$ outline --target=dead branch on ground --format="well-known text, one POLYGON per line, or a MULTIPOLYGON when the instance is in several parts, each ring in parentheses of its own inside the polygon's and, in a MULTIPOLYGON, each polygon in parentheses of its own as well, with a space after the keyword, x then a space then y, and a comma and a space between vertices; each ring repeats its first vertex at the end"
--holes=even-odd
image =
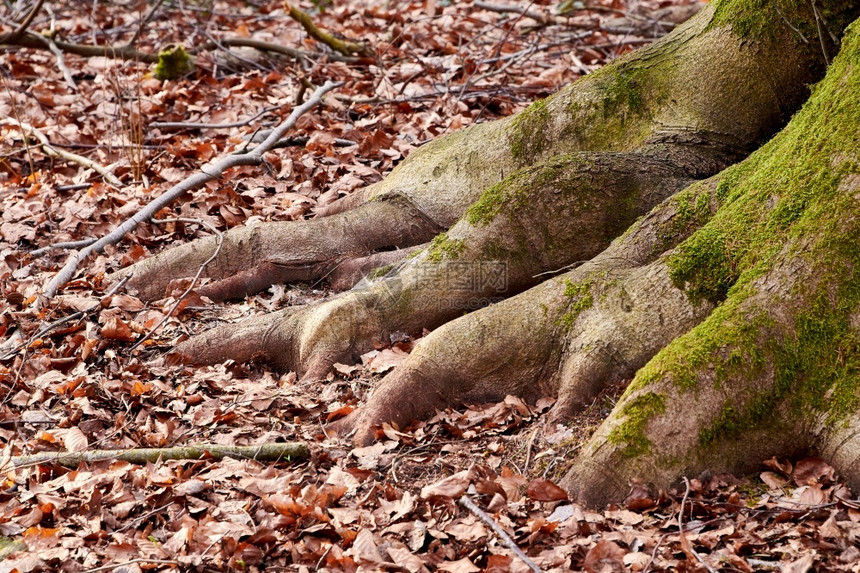
POLYGON ((180 196, 198 188, 210 181, 218 178, 229 168, 245 165, 258 165, 262 162, 263 154, 271 149, 296 122, 300 116, 320 103, 325 94, 341 84, 331 82, 328 82, 316 89, 307 102, 295 108, 288 118, 263 141, 247 153, 229 155, 200 168, 200 171, 182 181, 149 203, 113 231, 92 244, 72 254, 66 264, 49 283, 45 288, 44 295, 50 298, 73 277, 80 263, 93 252, 100 252, 105 246, 116 244, 139 224, 153 218, 158 211, 171 203, 180 196))
POLYGON ((165 448, 141 448, 122 450, 96 450, 77 452, 44 452, 30 455, 14 456, 9 460, 10 467, 3 469, 6 471, 39 464, 52 463, 75 468, 82 462, 89 463, 110 460, 116 460, 139 464, 151 463, 161 460, 194 460, 208 457, 218 459, 228 457, 261 461, 299 461, 307 459, 310 454, 307 444, 300 442, 272 443, 250 446, 238 446, 211 444, 194 445, 165 448))

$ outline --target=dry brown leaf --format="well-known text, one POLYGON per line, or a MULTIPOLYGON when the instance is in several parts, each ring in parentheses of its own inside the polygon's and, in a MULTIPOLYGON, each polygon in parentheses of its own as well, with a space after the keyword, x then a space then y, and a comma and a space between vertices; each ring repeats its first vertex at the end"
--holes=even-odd
POLYGON ((542 478, 538 478, 529 483, 526 494, 529 498, 538 501, 561 501, 568 500, 568 495, 564 490, 552 482, 542 478))

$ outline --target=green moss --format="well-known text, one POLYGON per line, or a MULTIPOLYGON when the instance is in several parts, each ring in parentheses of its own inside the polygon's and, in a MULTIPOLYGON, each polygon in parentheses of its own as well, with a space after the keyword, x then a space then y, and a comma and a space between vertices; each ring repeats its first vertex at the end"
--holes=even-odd
POLYGON ((383 265, 385 266, 378 267, 372 270, 367 274, 367 278, 371 280, 378 278, 384 277, 393 269, 393 265, 383 265))
POLYGON ((676 245, 695 230, 700 228, 706 224, 714 214, 715 210, 712 206, 712 195, 718 194, 722 179, 716 186, 717 191, 712 193, 712 183, 706 182, 700 182, 689 186, 669 199, 664 212, 669 215, 653 222, 656 227, 655 232, 659 240, 654 246, 655 254, 659 254, 676 245))
POLYGON ((428 260, 435 262, 440 262, 444 260, 456 260, 460 255, 464 248, 464 243, 460 240, 453 240, 448 237, 446 233, 441 233, 434 238, 429 247, 428 252, 428 260))
POLYGON ((643 93, 643 89, 647 81, 647 74, 640 68, 627 67, 619 69, 617 73, 606 75, 606 81, 601 86, 605 96, 603 100, 604 112, 605 116, 623 111, 636 114, 642 114, 645 110, 645 97, 643 93))
MULTIPOLYGON (((731 26, 732 31, 740 37, 753 40, 765 37, 771 37, 778 32, 790 32, 795 35, 799 47, 821 49, 809 39, 817 39, 818 31, 811 2, 802 0, 722 0, 716 3, 714 16, 708 29, 726 26, 731 26), (800 36, 789 25, 802 34, 808 41, 803 41, 800 36)), ((824 14, 830 29, 843 29, 852 19, 852 3, 841 0, 817 0, 816 5, 820 13, 824 14)))
POLYGON ((170 45, 158 53, 158 61, 154 69, 153 75, 156 79, 163 80, 171 80, 176 79, 185 75, 192 71, 194 66, 192 58, 185 50, 182 45, 170 45))
POLYGON ((472 225, 487 225, 502 211, 513 213, 527 206, 530 198, 536 188, 551 185, 564 192, 577 192, 587 196, 590 189, 583 181, 583 177, 565 178, 565 172, 578 174, 577 167, 581 169, 587 167, 586 160, 579 154, 562 154, 537 165, 518 170, 503 180, 485 190, 480 197, 466 212, 465 219, 472 225))
POLYGON ((651 448, 651 442, 645 434, 645 428, 648 422, 655 417, 664 413, 666 408, 665 397, 659 394, 647 392, 629 400, 619 414, 625 418, 622 423, 611 431, 608 437, 610 443, 623 446, 621 453, 625 457, 635 457, 649 452, 651 448))
POLYGON ((564 294, 569 300, 568 307, 566 311, 559 320, 559 324, 568 329, 572 326, 578 316, 584 311, 592 307, 594 303, 594 298, 591 290, 594 283, 594 279, 590 278, 580 282, 573 282, 569 280, 565 279, 565 289, 564 294))
POLYGON ((734 261, 730 255, 730 237, 726 236, 719 228, 706 227, 681 244, 667 260, 672 281, 679 289, 685 289, 691 300, 697 302, 703 299, 716 303, 724 300, 730 288, 738 279, 738 271, 734 261))
POLYGON ((515 116, 510 125, 510 131, 508 136, 511 152, 514 158, 528 164, 545 149, 549 140, 546 136, 546 130, 552 117, 547 106, 547 100, 537 100, 527 108, 515 116))

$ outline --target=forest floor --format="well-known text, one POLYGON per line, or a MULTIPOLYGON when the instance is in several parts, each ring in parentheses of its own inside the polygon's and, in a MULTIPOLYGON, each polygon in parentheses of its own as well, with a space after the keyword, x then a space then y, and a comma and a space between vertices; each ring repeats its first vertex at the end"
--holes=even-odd
MULTIPOLYGON (((527 404, 516 398, 437 414, 432 420, 403 429, 383 427, 375 444, 361 449, 326 434, 325 425, 358 407, 378 377, 404 360, 417 333, 406 333, 318 383, 298 385, 295 375, 248 363, 195 368, 158 362, 177 341, 211 326, 331 296, 325 283, 281 286, 234 304, 214 305, 191 292, 171 315, 181 289, 152 304, 127 292, 108 293, 104 274, 197 236, 263 221, 312 217, 315 209, 382 177, 415 148, 440 135, 513 113, 611 60, 667 32, 688 11, 688 0, 565 2, 570 11, 559 17, 557 2, 519 2, 515 12, 469 0, 393 2, 340 0, 320 13, 313 2, 301 3, 320 27, 370 47, 363 57, 339 58, 286 15, 284 2, 220 0, 203 2, 52 2, 31 22, 30 31, 52 30, 55 41, 120 46, 137 34, 139 49, 153 53, 170 41, 191 47, 232 38, 256 39, 305 51, 300 60, 237 47, 203 52, 194 71, 179 80, 157 81, 149 64, 111 58, 110 48, 94 58, 7 46, 0 54, 0 331, 0 571, 334 570, 397 571, 646 571, 860 570, 860 504, 822 460, 765 460, 756 476, 694 475, 675 490, 654 492, 636 483, 624 505, 589 509, 570 502, 555 484, 578 449, 608 411, 622 388, 604 394, 570 426, 546 428, 541 416, 552 403, 527 404), (84 262, 75 280, 50 301, 39 292, 68 256, 60 249, 36 256, 35 248, 103 235, 205 163, 248 145, 243 139, 281 122, 304 94, 327 80, 343 82, 320 107, 302 116, 283 146, 267 154, 265 168, 242 167, 185 196, 159 216, 193 221, 142 225, 119 244, 84 262), (272 462, 213 458, 151 462, 100 461, 67 468, 55 463, 12 464, 11 455, 202 444, 247 445, 291 441, 310 443, 310 460, 272 462), (76 153, 111 169, 123 184, 113 185, 74 158, 52 157, 21 123, 40 131, 55 150, 76 153), (239 127, 154 127, 153 122, 230 123, 250 120, 239 127), (508 545, 516 545, 533 563, 525 563, 508 545)), ((9 13, 6 2, 1 26, 6 33, 25 15, 9 13)))

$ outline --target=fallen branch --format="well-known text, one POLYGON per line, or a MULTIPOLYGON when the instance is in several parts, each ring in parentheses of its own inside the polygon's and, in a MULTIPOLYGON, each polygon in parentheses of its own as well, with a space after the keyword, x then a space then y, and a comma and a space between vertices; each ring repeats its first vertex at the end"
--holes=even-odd
POLYGON ((52 38, 45 36, 44 40, 47 45, 49 50, 52 52, 56 59, 58 68, 59 68, 68 87, 73 91, 77 91, 77 86, 71 73, 65 63, 64 54, 56 44, 52 38))
POLYGON ((74 468, 83 462, 90 463, 109 460, 118 460, 138 464, 142 464, 164 460, 194 460, 206 457, 221 459, 228 457, 261 461, 299 461, 307 459, 310 454, 307 444, 299 442, 271 443, 252 446, 237 446, 210 444, 165 448, 142 448, 122 450, 95 450, 71 453, 65 452, 45 452, 29 455, 15 456, 10 459, 11 470, 38 464, 51 463, 74 468))
POLYGON ((530 570, 536 573, 541 573, 541 568, 537 565, 528 557, 502 528, 487 513, 481 510, 468 496, 464 495, 459 499, 459 503, 473 513, 479 519, 489 527, 490 527, 502 543, 508 547, 514 554, 528 566, 530 570))
POLYGON ((327 45, 334 50, 344 55, 350 55, 354 53, 365 55, 370 55, 368 48, 362 44, 345 40, 341 40, 319 29, 314 23, 308 14, 292 5, 287 2, 286 6, 289 10, 289 16, 301 24, 307 33, 314 39, 327 45))
POLYGON ((307 102, 295 108, 287 119, 263 141, 246 154, 229 155, 202 167, 200 171, 180 182, 149 203, 113 231, 92 244, 72 254, 66 264, 49 283, 45 288, 44 295, 50 298, 73 277, 80 263, 93 252, 101 252, 105 246, 115 244, 140 224, 153 218, 157 212, 171 203, 180 196, 198 188, 210 181, 218 178, 229 168, 244 165, 259 165, 263 159, 263 154, 271 149, 296 122, 300 116, 320 103, 325 94, 341 84, 327 82, 322 86, 317 88, 307 102))
POLYGON ((138 564, 159 565, 172 565, 178 567, 182 564, 178 561, 143 558, 138 558, 127 561, 109 564, 85 570, 81 573, 96 573, 116 569, 121 567, 125 570, 129 570, 128 565, 138 564))
POLYGON ((45 135, 37 129, 26 123, 9 118, 0 120, 0 125, 9 125, 14 126, 38 139, 41 147, 46 154, 52 157, 59 157, 77 163, 98 173, 109 183, 117 187, 121 187, 122 183, 117 177, 112 174, 110 169, 106 168, 87 158, 77 154, 54 147, 45 135))
MULTIPOLYGON (((135 60, 147 63, 158 63, 158 55, 139 51, 130 46, 117 46, 74 44, 54 39, 54 42, 58 48, 64 52, 87 57, 111 57, 117 59, 135 60)), ((10 45, 45 50, 50 49, 37 34, 26 32, 19 37, 14 37, 14 33, 0 34, 0 45, 10 45)))
MULTIPOLYGON (((140 51, 130 44, 120 46, 76 44, 53 39, 54 45, 63 52, 84 57, 105 57, 117 59, 138 61, 149 64, 158 63, 158 54, 140 51)), ((229 47, 250 47, 262 51, 283 54, 294 58, 300 61, 312 59, 312 54, 290 47, 263 41, 246 38, 229 38, 222 39, 217 42, 207 42, 188 50, 189 54, 193 56, 220 48, 218 44, 229 47)), ((15 38, 12 33, 0 34, 0 45, 9 45, 50 51, 50 47, 40 35, 25 31, 20 37, 15 38)), ((328 54, 329 59, 348 63, 356 61, 357 58, 335 54, 328 54)))

